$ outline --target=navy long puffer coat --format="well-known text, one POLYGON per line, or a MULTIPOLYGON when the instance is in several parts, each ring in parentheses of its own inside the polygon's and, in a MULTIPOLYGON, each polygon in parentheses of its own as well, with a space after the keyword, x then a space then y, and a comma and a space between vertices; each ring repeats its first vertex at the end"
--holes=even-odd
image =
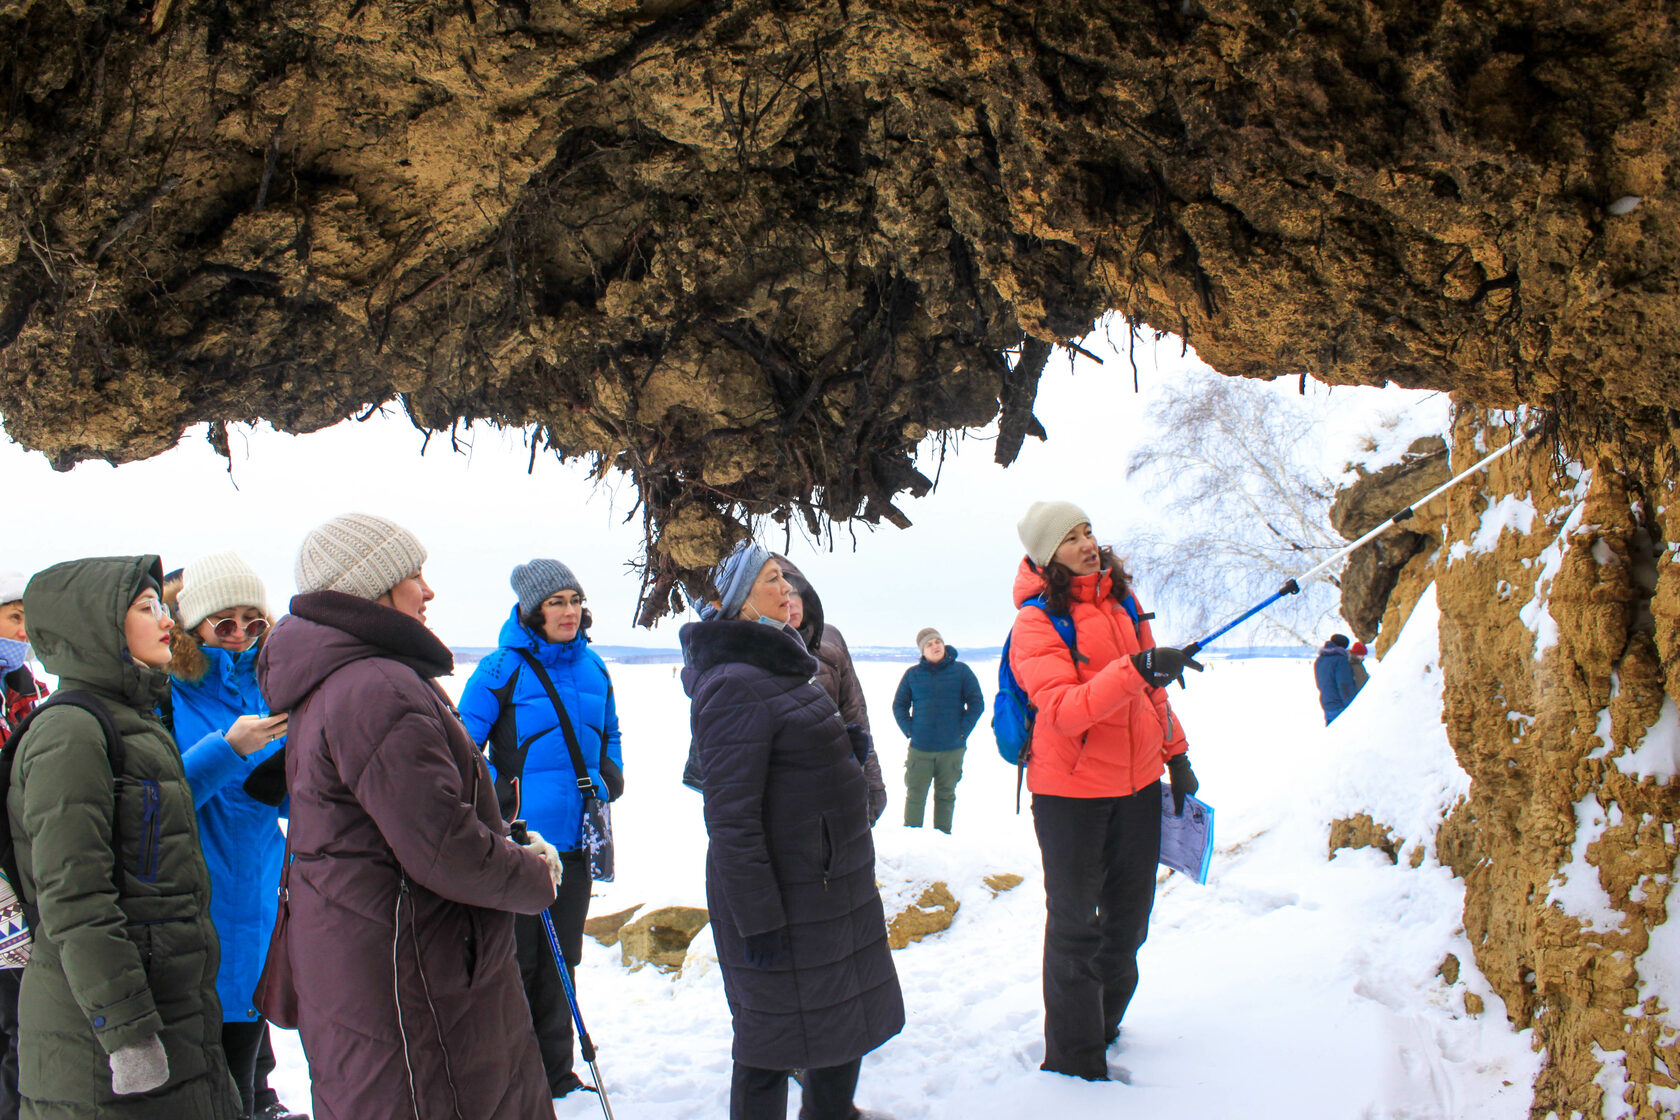
POLYGON ((732 619, 689 624, 680 631, 685 658, 684 687, 692 700, 691 727, 701 765, 708 837, 707 892, 717 950, 734 1024, 734 1060, 763 1069, 821 1068, 847 1063, 879 1046, 902 1030, 906 1015, 888 944, 867 813, 865 780, 832 697, 812 680, 818 666, 795 631, 732 619), (746 965, 743 938, 787 927, 790 947, 770 969, 746 965))

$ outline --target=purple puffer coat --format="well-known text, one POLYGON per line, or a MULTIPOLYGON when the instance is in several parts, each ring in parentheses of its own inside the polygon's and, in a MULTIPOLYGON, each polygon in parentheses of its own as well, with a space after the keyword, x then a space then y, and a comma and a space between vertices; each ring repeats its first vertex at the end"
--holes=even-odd
POLYGON ((708 836, 707 891, 715 942, 734 1025, 733 1059, 745 1065, 771 1070, 835 1067, 871 1051, 902 1030, 906 1012, 889 950, 867 814, 865 779, 833 699, 811 679, 818 665, 794 631, 745 621, 713 621, 684 626, 680 634, 685 656, 684 687, 692 699, 691 727, 701 769, 708 836), (789 947, 769 969, 746 965, 743 938, 786 927, 789 947))
POLYGON ((261 685, 273 711, 290 711, 286 767, 290 801, 289 945, 299 1006, 299 1030, 309 1062, 316 1120, 411 1117, 417 1120, 551 1120, 553 1111, 514 952, 513 913, 538 914, 555 896, 542 859, 509 841, 485 765, 434 679, 452 670, 451 653, 421 622, 387 607, 335 591, 298 595, 267 641, 258 663, 261 685))

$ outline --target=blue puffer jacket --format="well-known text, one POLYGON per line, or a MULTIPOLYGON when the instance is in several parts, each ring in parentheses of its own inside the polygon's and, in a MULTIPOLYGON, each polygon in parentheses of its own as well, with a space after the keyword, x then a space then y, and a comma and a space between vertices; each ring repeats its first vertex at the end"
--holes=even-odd
POLYGON ((568 747, 551 700, 540 681, 517 650, 533 651, 549 675, 569 717, 591 778, 603 797, 616 797, 622 786, 620 735, 611 681, 604 661, 588 649, 586 634, 560 644, 539 638, 520 622, 516 606, 499 634, 499 648, 478 664, 463 691, 459 707, 462 720, 474 742, 489 747, 489 759, 504 817, 522 816, 530 827, 563 852, 579 848, 583 802, 568 747), (518 777, 517 806, 512 782, 518 777))
POLYGON ((1315 677, 1327 725, 1340 715, 1350 702, 1357 690, 1355 686, 1347 649, 1327 642, 1320 650, 1314 665, 1315 677))
POLYGON ((892 706, 896 721, 913 748, 923 751, 936 752, 962 748, 984 711, 984 695, 976 677, 968 666, 959 662, 957 649, 947 646, 943 657, 938 663, 930 663, 924 658, 904 672, 892 706))
POLYGON ((260 1017, 252 1001, 276 918, 278 885, 284 854, 284 837, 278 825, 281 809, 255 800, 241 788, 254 767, 283 746, 283 739, 241 758, 227 742, 225 733, 239 716, 269 714, 255 677, 258 646, 239 654, 213 648, 183 648, 190 636, 179 643, 172 672, 183 662, 193 671, 173 679, 173 731, 178 744, 193 744, 183 750, 184 771, 193 792, 201 845, 211 881, 210 914, 223 950, 216 985, 225 1022, 254 1022, 260 1017))

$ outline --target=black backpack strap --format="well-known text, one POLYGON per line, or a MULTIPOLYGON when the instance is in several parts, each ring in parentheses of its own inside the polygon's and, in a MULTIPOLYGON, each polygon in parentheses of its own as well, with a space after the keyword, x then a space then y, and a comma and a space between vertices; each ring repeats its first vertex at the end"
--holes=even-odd
POLYGON ((587 798, 600 798, 588 771, 578 740, 566 709, 551 679, 540 662, 530 650, 521 648, 516 651, 535 673, 543 686, 557 714, 562 732, 569 750, 577 779, 577 788, 587 798))
MULTIPOLYGON (((103 701, 89 691, 72 689, 55 692, 28 714, 12 731, 0 753, 0 815, 3 815, 12 783, 12 772, 23 736, 42 713, 52 707, 66 705, 80 708, 93 716, 99 724, 104 735, 113 781, 113 810, 111 820, 111 845, 114 855, 113 884, 121 894, 120 871, 120 813, 115 796, 126 767, 126 746, 110 712, 103 701)), ((39 913, 33 901, 25 899, 21 887, 16 849, 8 833, 0 847, 0 869, 11 883, 30 929, 39 929, 39 913)))

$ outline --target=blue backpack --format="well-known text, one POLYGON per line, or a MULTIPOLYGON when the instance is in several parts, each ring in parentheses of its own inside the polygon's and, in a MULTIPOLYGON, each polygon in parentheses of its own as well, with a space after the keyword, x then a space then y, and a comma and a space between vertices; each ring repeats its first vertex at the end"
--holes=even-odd
MULTIPOLYGON (((999 687, 993 702, 992 728, 999 752, 1004 761, 1017 767, 1017 812, 1025 766, 1030 756, 1032 735, 1036 712, 1025 692, 1014 678, 1011 666, 1011 648, 1013 633, 1013 628, 1004 643, 999 670, 999 687)), ((1021 603, 1044 611, 1067 646, 1076 665, 1084 659, 1077 649, 1075 625, 1071 616, 1058 615, 1050 611, 1042 596, 1032 596, 1021 603)), ((1154 616, 1142 614, 1134 595, 1129 594, 1121 601, 1141 638, 1141 621, 1154 616)))

